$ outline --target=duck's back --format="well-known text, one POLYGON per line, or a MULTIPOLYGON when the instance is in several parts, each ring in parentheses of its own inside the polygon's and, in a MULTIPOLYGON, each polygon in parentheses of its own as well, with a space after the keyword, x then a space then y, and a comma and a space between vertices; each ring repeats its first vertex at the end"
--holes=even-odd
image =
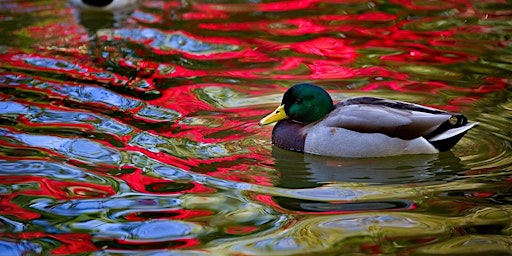
POLYGON ((333 111, 325 118, 318 122, 305 126, 303 129, 306 134, 304 146, 304 152, 323 155, 351 157, 371 157, 410 154, 417 154, 434 153, 451 149, 475 123, 468 124, 466 117, 460 114, 448 112, 415 104, 372 97, 359 97, 347 99, 338 103, 333 111))
POLYGON ((331 126, 347 128, 359 132, 371 133, 376 132, 385 134, 389 136, 404 139, 412 139, 420 137, 430 138, 444 131, 455 128, 464 126, 468 123, 467 119, 464 115, 406 102, 392 100, 372 97, 355 97, 339 102, 334 110, 327 119, 331 126))

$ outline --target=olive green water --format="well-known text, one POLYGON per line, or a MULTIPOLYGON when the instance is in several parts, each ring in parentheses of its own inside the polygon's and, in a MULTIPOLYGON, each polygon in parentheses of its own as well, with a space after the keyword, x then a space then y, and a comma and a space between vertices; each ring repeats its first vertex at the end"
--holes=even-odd
POLYGON ((147 0, 116 13, 84 11, 63 1, 0 1, 0 251, 2 255, 428 255, 510 255, 512 251, 511 201, 512 177, 512 3, 503 1, 160 1, 147 0), (286 88, 301 82, 312 82, 326 88, 335 99, 365 95, 403 100, 466 114, 470 121, 479 122, 451 151, 439 154, 367 159, 332 158, 291 152, 272 147, 270 140, 272 126, 258 127, 258 120, 278 105, 286 88))

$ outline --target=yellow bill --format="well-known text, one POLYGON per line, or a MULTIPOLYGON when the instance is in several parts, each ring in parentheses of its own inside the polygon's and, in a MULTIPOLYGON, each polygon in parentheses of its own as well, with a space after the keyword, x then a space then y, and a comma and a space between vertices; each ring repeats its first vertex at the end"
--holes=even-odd
POLYGON ((284 105, 281 105, 275 110, 271 113, 259 121, 259 124, 260 126, 269 124, 288 118, 284 110, 284 105))

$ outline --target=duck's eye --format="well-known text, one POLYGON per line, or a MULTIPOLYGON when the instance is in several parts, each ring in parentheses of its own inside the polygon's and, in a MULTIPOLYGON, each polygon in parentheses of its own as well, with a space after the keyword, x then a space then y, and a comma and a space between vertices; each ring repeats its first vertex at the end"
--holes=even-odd
POLYGON ((301 99, 297 99, 296 98, 295 103, 301 103, 303 101, 301 99))

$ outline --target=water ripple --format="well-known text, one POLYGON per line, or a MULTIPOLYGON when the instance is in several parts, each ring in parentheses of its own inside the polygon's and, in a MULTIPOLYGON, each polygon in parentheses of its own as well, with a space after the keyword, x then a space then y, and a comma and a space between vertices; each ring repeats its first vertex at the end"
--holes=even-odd
MULTIPOLYGON (((481 212, 467 215, 463 219, 438 217, 426 215, 407 213, 372 213, 352 214, 311 218, 297 223, 296 228, 287 230, 280 234, 250 239, 244 243, 236 244, 227 243, 214 249, 221 248, 234 251, 240 251, 250 254, 263 254, 271 252, 282 255, 292 255, 298 253, 333 253, 337 252, 350 253, 366 253, 372 248, 381 253, 395 253, 400 246, 392 246, 411 243, 420 243, 414 251, 422 252, 438 250, 438 248, 460 243, 442 242, 442 238, 449 236, 450 232, 458 227, 485 225, 492 224, 505 226, 510 223, 510 215, 503 210, 493 209, 482 209, 481 212), (483 212, 496 212, 500 217, 496 219, 479 219, 472 216, 479 216, 483 212), (357 239, 353 247, 337 247, 350 239, 357 239)), ((496 243, 500 245, 498 249, 500 251, 510 242, 504 239, 485 244, 485 250, 491 249, 496 243)), ((458 241, 468 241, 466 237, 461 237, 453 240, 458 241)))
MULTIPOLYGON (((44 176, 54 178, 63 179, 67 179, 80 180, 86 177, 90 178, 95 177, 85 171, 69 165, 38 160, 28 160, 12 161, 0 160, 0 169, 2 169, 2 173, 0 175, 11 176, 25 175, 29 176, 44 176)), ((93 182, 92 180, 89 181, 93 182)))
POLYGON ((189 54, 191 56, 195 56, 219 54, 241 50, 239 46, 226 44, 214 43, 199 40, 179 31, 173 32, 166 32, 149 28, 144 28, 142 29, 128 29, 104 30, 99 32, 99 37, 105 37, 109 40, 117 39, 128 40, 140 43, 147 43, 147 46, 151 47, 161 53, 171 53, 175 51, 189 54))
POLYGON ((0 130, 1 135, 15 139, 20 144, 28 145, 28 146, 51 150, 55 151, 68 157, 92 163, 115 164, 119 164, 122 158, 122 156, 116 151, 100 143, 84 139, 74 139, 62 138, 54 136, 29 134, 13 133, 4 130, 0 130))
POLYGON ((36 243, 31 242, 27 240, 4 239, 0 239, 0 247, 3 253, 7 255, 13 255, 36 254, 41 254, 43 251, 43 246, 40 245, 36 243))
POLYGON ((139 240, 162 241, 178 239, 185 237, 192 237, 197 236, 198 233, 204 233, 201 226, 190 223, 178 221, 164 221, 156 220, 144 222, 138 222, 134 221, 125 223, 107 223, 97 220, 89 220, 91 221, 81 222, 73 224, 71 228, 76 228, 84 230, 90 230, 90 233, 100 238, 104 237, 113 238, 119 238, 125 240, 139 240))

